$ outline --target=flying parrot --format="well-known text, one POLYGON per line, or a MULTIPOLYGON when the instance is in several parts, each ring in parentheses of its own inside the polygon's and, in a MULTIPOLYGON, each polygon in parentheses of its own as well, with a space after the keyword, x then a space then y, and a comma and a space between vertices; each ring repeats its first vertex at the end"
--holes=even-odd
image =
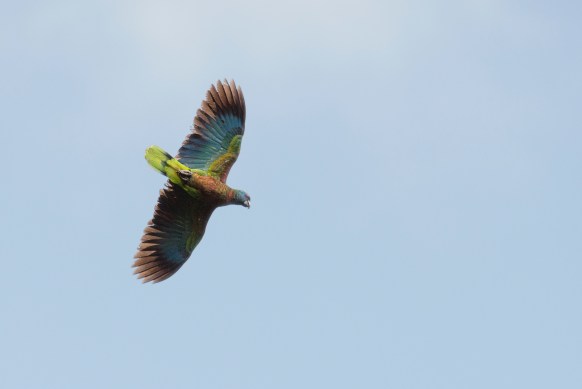
POLYGON ((145 282, 160 282, 172 276, 187 260, 203 236, 210 216, 217 207, 234 204, 250 208, 250 196, 243 191, 230 188, 226 183, 228 173, 239 155, 245 120, 245 103, 242 91, 232 80, 229 84, 226 80, 211 86, 194 119, 194 126, 179 150, 177 156, 173 157, 158 146, 152 146, 146 149, 145 158, 150 165, 168 178, 166 185, 161 191, 153 216, 144 231, 133 265, 138 278, 145 282))

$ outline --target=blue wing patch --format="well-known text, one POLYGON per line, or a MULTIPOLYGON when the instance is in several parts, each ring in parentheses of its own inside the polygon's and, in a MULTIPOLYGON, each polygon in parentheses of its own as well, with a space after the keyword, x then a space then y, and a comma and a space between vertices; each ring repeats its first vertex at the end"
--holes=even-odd
POLYGON ((238 135, 242 136, 244 132, 245 114, 246 116, 244 98, 240 87, 237 88, 233 80, 229 84, 226 80, 223 82, 219 81, 208 90, 206 98, 203 102, 194 119, 194 127, 182 145, 176 157, 182 163, 193 169, 208 170, 214 162, 229 151, 229 147, 233 138, 238 135))

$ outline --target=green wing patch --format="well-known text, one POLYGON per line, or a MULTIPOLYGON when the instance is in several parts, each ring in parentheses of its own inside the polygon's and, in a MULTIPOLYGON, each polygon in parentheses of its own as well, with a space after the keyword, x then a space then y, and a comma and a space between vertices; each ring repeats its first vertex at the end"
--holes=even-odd
POLYGON ((242 90, 231 80, 230 85, 226 80, 224 82, 218 81, 216 87, 212 85, 194 119, 194 127, 182 145, 176 157, 182 163, 191 168, 205 170, 221 178, 224 183, 231 168, 239 155, 241 142, 243 136, 246 111, 242 90))

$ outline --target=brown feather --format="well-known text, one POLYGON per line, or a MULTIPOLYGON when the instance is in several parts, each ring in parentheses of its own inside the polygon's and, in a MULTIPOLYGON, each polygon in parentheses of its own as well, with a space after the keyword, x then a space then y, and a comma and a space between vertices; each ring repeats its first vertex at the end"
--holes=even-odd
POLYGON ((216 206, 214 203, 193 198, 182 189, 174 184, 168 182, 166 188, 160 191, 160 195, 152 218, 145 229, 137 252, 134 256, 135 260, 133 266, 138 277, 146 282, 158 282, 171 276, 186 262, 195 246, 203 236, 207 222, 216 206), (187 242, 193 242, 190 248, 187 242))

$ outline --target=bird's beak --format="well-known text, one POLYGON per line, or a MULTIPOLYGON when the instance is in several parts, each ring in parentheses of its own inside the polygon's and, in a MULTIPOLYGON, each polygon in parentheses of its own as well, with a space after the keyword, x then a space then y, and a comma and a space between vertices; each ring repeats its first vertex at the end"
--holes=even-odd
POLYGON ((250 200, 246 200, 243 204, 244 207, 249 208, 250 208, 250 200))

